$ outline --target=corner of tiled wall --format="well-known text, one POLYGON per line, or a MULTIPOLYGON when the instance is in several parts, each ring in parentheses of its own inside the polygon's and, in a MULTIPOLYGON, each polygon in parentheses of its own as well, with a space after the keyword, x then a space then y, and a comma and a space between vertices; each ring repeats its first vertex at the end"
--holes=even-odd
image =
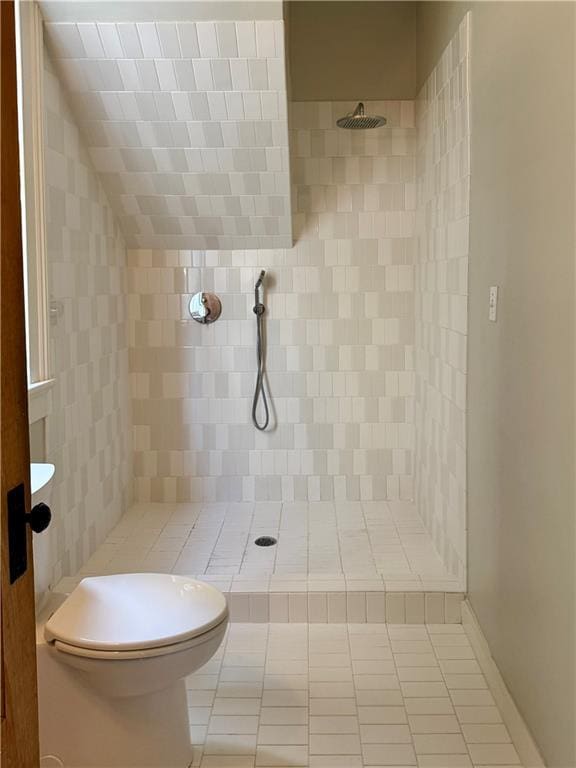
POLYGON ((417 116, 418 138, 417 161, 418 174, 417 257, 415 273, 416 344, 415 358, 416 374, 415 423, 416 436, 415 467, 415 495, 418 511, 429 530, 448 569, 464 581, 466 576, 466 403, 470 156, 469 87, 468 73, 470 54, 469 35, 470 17, 468 13, 417 97, 417 116))

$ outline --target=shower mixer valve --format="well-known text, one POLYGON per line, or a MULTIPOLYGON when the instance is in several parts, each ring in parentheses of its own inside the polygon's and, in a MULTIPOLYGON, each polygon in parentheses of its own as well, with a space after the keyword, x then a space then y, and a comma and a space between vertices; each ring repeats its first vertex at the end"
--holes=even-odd
POLYGON ((218 319, 221 313, 222 307, 220 299, 215 294, 206 292, 198 292, 191 297, 189 304, 189 311, 192 318, 196 321, 202 324, 209 324, 218 319))

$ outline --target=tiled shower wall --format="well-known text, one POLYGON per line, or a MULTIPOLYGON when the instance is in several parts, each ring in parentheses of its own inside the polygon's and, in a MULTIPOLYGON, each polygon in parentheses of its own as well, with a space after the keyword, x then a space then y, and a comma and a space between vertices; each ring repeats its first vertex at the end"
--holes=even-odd
POLYGON ((47 421, 47 459, 56 465, 56 473, 52 496, 53 524, 35 543, 41 565, 37 575, 43 588, 69 573, 74 573, 102 541, 131 501, 132 465, 125 300, 126 249, 115 219, 95 174, 47 52, 45 52, 44 67, 45 128, 46 226, 50 293, 60 315, 51 327, 52 369, 56 378, 52 393, 52 410, 47 421))
POLYGON ((418 193, 417 234, 418 245, 415 272, 416 343, 415 348, 416 382, 415 424, 416 441, 415 462, 415 495, 418 510, 430 532, 447 568, 461 579, 465 577, 466 548, 466 408, 468 255, 470 166, 469 99, 468 79, 470 14, 468 13, 420 92, 417 102, 418 151, 417 156, 418 193))
POLYGON ((67 87, 93 163, 106 190, 127 242, 133 247, 178 248, 252 248, 288 246, 291 230, 284 41, 283 21, 259 20, 255 21, 195 22, 47 23, 46 32, 61 76, 67 87))
POLYGON ((415 207, 415 146, 414 101, 369 103, 366 110, 387 116, 387 127, 379 131, 352 132, 335 129, 335 119, 354 108, 354 103, 292 103, 291 122, 292 188, 296 243, 292 249, 245 251, 129 251, 129 288, 130 364, 133 405, 136 497, 141 500, 302 500, 411 499, 413 495, 414 395, 413 349, 414 335, 413 278, 415 207), (255 376, 254 283, 260 268, 268 270, 266 291, 269 383, 273 401, 275 429, 259 434, 249 421, 255 376), (187 308, 190 295, 199 290, 216 291, 223 301, 222 317, 214 325, 201 326, 190 319, 187 308))

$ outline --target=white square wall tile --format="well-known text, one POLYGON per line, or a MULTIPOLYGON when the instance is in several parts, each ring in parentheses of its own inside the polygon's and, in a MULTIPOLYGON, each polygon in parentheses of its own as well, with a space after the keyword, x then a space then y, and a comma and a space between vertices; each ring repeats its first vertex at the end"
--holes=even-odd
POLYGON ((315 593, 311 591, 308 595, 308 622, 315 623, 319 622, 326 623, 328 619, 328 613, 327 594, 324 592, 315 593))
POLYGON ((289 605, 288 594, 284 593, 277 593, 271 592, 269 595, 269 613, 270 621, 275 622, 289 622, 289 605))
POLYGON ((245 593, 238 593, 232 592, 228 594, 228 603, 231 621, 245 622, 250 621, 250 595, 245 593))
POLYGON ((288 594, 288 600, 289 622, 308 622, 308 597, 306 593, 293 592, 288 594))
POLYGON ((250 621, 261 623, 269 622, 269 599, 268 594, 256 594, 254 595, 250 595, 249 600, 249 611, 250 621))
POLYGON ((346 599, 347 621, 354 623, 366 623, 366 593, 362 592, 346 592, 346 599))
POLYGON ((386 592, 386 622, 389 624, 404 624, 406 620, 405 605, 405 597, 404 593, 400 593, 386 592))
POLYGON ((366 614, 367 622, 372 623, 385 623, 386 619, 386 594, 383 592, 366 592, 366 614))
POLYGON ((405 619, 407 624, 422 624, 425 620, 425 601, 424 594, 419 592, 405 593, 405 619))
POLYGON ((443 624, 445 619, 445 601, 444 594, 426 593, 425 598, 425 622, 428 624, 443 624))
POLYGON ((342 623, 346 621, 347 612, 346 601, 346 594, 343 592, 332 592, 327 595, 327 601, 328 623, 342 623))

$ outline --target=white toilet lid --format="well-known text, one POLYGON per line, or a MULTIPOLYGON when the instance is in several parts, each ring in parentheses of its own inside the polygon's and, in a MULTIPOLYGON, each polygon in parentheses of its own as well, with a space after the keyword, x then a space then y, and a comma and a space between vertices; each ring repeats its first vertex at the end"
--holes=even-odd
POLYGON ((73 646, 89 649, 114 650, 133 650, 165 646, 201 635, 221 623, 227 617, 227 605, 223 594, 211 585, 187 577, 167 574, 153 574, 135 573, 84 578, 47 622, 44 633, 48 642, 58 640, 73 646))

